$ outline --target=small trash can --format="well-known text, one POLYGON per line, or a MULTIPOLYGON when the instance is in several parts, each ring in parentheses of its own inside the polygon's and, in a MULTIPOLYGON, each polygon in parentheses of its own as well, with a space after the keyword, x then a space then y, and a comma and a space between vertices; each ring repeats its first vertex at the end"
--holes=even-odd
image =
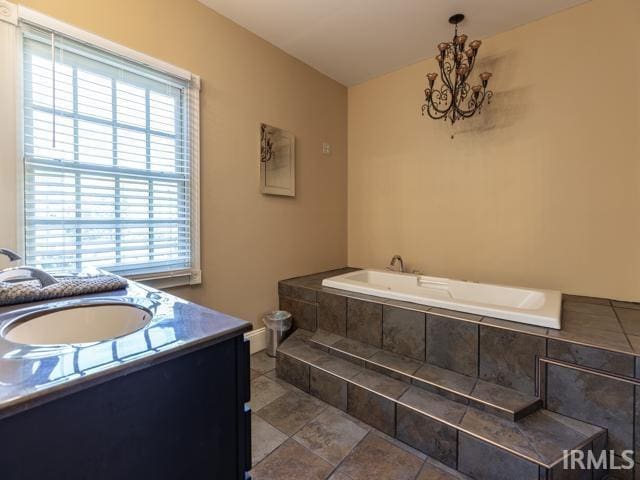
POLYGON ((291 329, 292 323, 292 315, 288 312, 279 310, 268 313, 262 318, 266 328, 267 337, 266 346, 266 352, 268 356, 275 357, 277 348, 284 338, 287 331, 291 329))

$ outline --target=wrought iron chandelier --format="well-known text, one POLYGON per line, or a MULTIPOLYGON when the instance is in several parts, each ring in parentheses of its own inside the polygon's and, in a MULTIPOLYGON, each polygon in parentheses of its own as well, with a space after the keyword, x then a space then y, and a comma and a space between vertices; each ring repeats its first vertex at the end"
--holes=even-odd
POLYGON ((443 42, 437 45, 439 53, 435 58, 439 66, 442 85, 438 88, 433 88, 438 73, 427 73, 428 87, 424 90, 426 103, 422 105, 422 115, 428 114, 432 119, 450 121, 452 125, 458 120, 473 116, 477 111, 479 115, 485 102, 489 104, 493 95, 492 91, 487 89, 488 82, 492 75, 489 71, 479 74, 480 84, 472 86, 468 83, 474 67, 481 41, 477 40, 471 41, 465 50, 468 37, 464 34, 458 35, 458 25, 464 18, 464 14, 457 14, 449 17, 449 23, 455 25, 455 32, 452 42, 443 42))

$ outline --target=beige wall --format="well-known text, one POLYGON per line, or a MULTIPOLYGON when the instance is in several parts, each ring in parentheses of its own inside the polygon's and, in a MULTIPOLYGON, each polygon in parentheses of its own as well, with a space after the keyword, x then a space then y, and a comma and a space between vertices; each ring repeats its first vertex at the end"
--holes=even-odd
POLYGON ((640 300, 640 39, 640 3, 636 0, 596 0, 485 40, 479 54, 486 68, 494 72, 495 101, 480 116, 456 126, 454 140, 449 125, 420 117, 426 72, 437 70, 435 60, 424 61, 349 89, 349 265, 383 267, 394 253, 401 253, 412 267, 433 274, 473 280, 560 289, 571 293, 640 300))
MULTIPOLYGON (((349 89, 348 109, 349 157, 349 265, 384 267, 393 253, 401 253, 412 267, 433 274, 475 280, 557 288, 567 292, 640 300, 640 94, 640 41, 636 34, 640 21, 640 3, 634 0, 595 0, 584 5, 485 40, 480 55, 494 75, 495 102, 480 116, 455 127, 452 141, 448 125, 419 117, 425 73, 436 69, 433 61, 422 62, 349 89)), ((23 4, 127 46, 193 71, 202 77, 202 230, 203 286, 177 289, 179 295, 255 322, 263 312, 277 306, 276 281, 281 278, 341 266, 347 261, 347 93, 345 88, 193 0, 55 0, 23 0, 23 4), (264 197, 258 193, 257 130, 261 120, 294 131, 297 141, 297 198, 264 197), (334 152, 329 158, 321 155, 321 142, 330 141, 334 152)))
POLYGON ((201 76, 201 211, 203 284, 199 287, 179 288, 174 293, 256 323, 262 313, 277 307, 277 281, 283 278, 346 265, 347 109, 347 89, 202 5, 195 0, 23 0, 22 4, 129 47, 189 70, 201 76), (259 193, 258 128, 261 121, 292 131, 297 136, 296 199, 264 196, 259 193), (333 154, 325 157, 321 154, 323 140, 332 144, 333 154))

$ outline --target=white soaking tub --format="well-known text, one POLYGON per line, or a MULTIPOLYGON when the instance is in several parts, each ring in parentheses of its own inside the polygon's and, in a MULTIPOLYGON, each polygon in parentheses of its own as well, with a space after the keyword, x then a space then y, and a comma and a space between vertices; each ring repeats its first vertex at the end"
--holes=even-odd
POLYGON ((324 279, 322 285, 328 287, 392 299, 399 300, 513 321, 537 326, 560 329, 561 292, 551 290, 539 290, 462 281, 443 278, 373 269, 367 269, 352 272, 324 279))

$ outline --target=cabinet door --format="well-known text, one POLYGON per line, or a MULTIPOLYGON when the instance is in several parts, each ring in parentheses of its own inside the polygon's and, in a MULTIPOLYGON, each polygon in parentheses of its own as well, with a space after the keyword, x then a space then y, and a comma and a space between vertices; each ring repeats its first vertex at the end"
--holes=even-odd
POLYGON ((241 336, 166 360, 49 402, 0 420, 0 438, 4 439, 0 453, 0 477, 9 479, 24 480, 50 478, 72 480, 113 480, 137 478, 151 478, 155 480, 196 479, 241 479, 250 467, 250 445, 245 424, 251 417, 244 412, 244 401, 240 401, 239 392, 240 377, 239 360, 245 361, 248 378, 248 353, 241 336), (244 429, 241 434, 239 417, 244 429))

